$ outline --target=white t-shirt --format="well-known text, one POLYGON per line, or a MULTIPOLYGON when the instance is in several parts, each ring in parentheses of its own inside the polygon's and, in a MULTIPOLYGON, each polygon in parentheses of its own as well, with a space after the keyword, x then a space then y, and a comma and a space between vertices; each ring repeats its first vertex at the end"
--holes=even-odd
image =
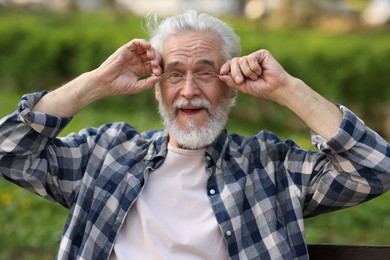
POLYGON ((110 260, 139 259, 228 259, 227 249, 206 192, 206 185, 209 174, 206 170, 204 159, 204 149, 198 150, 186 150, 168 145, 168 154, 162 166, 150 174, 143 190, 128 214, 123 225, 119 231, 112 255, 110 260))

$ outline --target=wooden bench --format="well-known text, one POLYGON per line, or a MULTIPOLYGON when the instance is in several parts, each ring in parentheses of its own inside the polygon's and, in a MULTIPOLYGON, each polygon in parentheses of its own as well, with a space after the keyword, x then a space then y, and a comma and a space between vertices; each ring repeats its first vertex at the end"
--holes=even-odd
POLYGON ((308 248, 310 260, 359 260, 385 260, 390 259, 390 246, 384 246, 362 245, 350 245, 328 244, 309 244, 308 248))

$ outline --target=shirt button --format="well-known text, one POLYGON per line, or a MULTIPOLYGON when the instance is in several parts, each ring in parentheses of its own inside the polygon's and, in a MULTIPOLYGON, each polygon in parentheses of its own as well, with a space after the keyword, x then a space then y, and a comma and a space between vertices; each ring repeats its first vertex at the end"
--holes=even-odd
POLYGON ((212 158, 208 155, 206 155, 206 158, 209 162, 211 159, 212 158))
POLYGON ((210 189, 209 193, 212 195, 213 195, 217 192, 213 189, 210 189))
POLYGON ((227 230, 226 233, 227 236, 231 236, 232 235, 232 231, 231 230, 227 230))

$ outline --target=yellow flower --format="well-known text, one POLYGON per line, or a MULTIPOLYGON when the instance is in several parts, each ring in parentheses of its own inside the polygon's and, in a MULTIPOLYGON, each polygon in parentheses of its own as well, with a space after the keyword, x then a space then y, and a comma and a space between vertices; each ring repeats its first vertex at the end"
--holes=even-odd
POLYGON ((1 204, 5 205, 9 205, 13 202, 13 198, 11 193, 6 193, 1 195, 0 200, 1 204))

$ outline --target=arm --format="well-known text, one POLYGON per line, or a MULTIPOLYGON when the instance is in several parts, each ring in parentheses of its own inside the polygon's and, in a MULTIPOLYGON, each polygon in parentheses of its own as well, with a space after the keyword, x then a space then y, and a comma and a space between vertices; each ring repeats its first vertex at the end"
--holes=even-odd
POLYGON ((94 130, 84 131, 80 135, 75 134, 64 139, 56 138, 69 121, 69 118, 73 116, 84 107, 94 101, 108 96, 134 94, 153 86, 157 79, 154 75, 146 79, 140 79, 145 75, 161 73, 159 65, 159 58, 149 44, 142 40, 133 40, 120 48, 112 55, 98 68, 82 75, 52 92, 24 95, 16 112, 0 120, 0 176, 42 196, 68 206, 77 192, 77 188, 84 173, 83 170, 89 163, 88 159, 96 142, 95 136, 99 135, 94 130))
POLYGON ((221 69, 221 80, 225 81, 227 85, 240 91, 261 98, 271 100, 290 109, 314 132, 313 140, 322 153, 315 153, 313 159, 308 159, 305 154, 298 164, 286 163, 287 166, 297 166, 298 168, 287 170, 287 174, 300 176, 301 180, 296 185, 302 188, 302 206, 305 210, 305 215, 314 215, 327 211, 352 206, 370 199, 390 189, 390 145, 382 138, 368 127, 350 111, 344 107, 339 108, 321 96, 300 80, 289 75, 271 55, 267 50, 261 50, 249 55, 226 62, 221 69))
POLYGON ((240 58, 234 58, 223 65, 220 72, 221 76, 221 80, 225 81, 227 85, 245 93, 261 98, 271 100, 286 107, 296 114, 310 129, 326 139, 328 139, 338 132, 342 117, 342 112, 332 103, 321 96, 302 81, 289 75, 267 50, 261 50, 240 58))
POLYGON ((390 145, 376 133, 370 129, 350 111, 343 107, 339 108, 313 90, 300 80, 289 75, 271 55, 268 51, 261 50, 249 55, 226 62, 221 69, 221 80, 225 81, 227 85, 240 91, 261 98, 271 100, 290 109, 314 132, 313 140, 322 153, 314 153, 312 159, 300 151, 297 155, 304 155, 296 164, 294 158, 288 158, 287 166, 296 168, 287 170, 286 174, 293 175, 298 179, 303 178, 295 184, 302 188, 302 206, 305 210, 305 215, 314 215, 327 211, 355 205, 361 203, 385 192, 390 189, 390 145))

